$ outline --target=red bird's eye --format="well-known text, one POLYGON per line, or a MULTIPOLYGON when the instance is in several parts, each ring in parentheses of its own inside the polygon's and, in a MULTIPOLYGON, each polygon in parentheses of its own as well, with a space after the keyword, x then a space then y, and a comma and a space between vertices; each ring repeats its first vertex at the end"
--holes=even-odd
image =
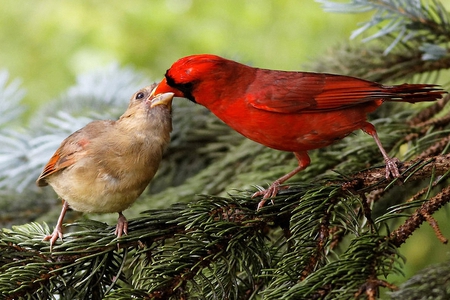
POLYGON ((144 93, 142 92, 140 92, 136 94, 136 99, 140 99, 144 98, 144 93))

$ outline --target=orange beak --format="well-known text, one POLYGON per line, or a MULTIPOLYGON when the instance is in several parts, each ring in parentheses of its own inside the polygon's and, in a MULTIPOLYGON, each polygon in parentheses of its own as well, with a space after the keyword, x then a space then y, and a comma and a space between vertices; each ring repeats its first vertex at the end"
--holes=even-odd
POLYGON ((163 93, 165 94, 160 94, 153 98, 151 95, 148 99, 151 103, 150 107, 152 108, 158 105, 163 105, 167 106, 171 111, 171 105, 174 94, 172 93, 163 93))
POLYGON ((175 95, 172 97, 184 97, 184 94, 180 91, 172 87, 167 84, 166 78, 164 78, 153 90, 150 95, 151 97, 154 96, 165 93, 172 93, 175 95))

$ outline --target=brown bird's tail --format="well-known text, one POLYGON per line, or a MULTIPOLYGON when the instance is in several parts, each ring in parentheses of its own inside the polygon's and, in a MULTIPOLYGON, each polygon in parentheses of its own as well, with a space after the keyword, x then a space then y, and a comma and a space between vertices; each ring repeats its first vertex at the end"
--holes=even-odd
POLYGON ((441 98, 444 94, 448 93, 437 85, 427 84, 404 84, 391 86, 384 86, 383 84, 384 91, 382 91, 388 95, 383 100, 390 101, 397 101, 413 103, 420 102, 430 101, 434 101, 441 98))

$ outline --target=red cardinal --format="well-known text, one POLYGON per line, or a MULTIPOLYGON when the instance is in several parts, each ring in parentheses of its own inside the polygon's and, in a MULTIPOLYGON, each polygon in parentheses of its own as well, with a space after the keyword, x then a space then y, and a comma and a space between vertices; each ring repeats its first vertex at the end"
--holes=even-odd
POLYGON ((255 68, 213 55, 204 54, 185 57, 176 61, 166 73, 165 77, 153 91, 153 95, 170 92, 177 97, 183 97, 206 107, 225 123, 249 139, 278 150, 294 152, 299 164, 297 168, 273 182, 267 190, 255 193, 254 196, 263 196, 263 200, 258 204, 258 209, 262 207, 266 199, 276 195, 281 184, 309 165, 310 161, 307 151, 327 146, 345 137, 357 129, 361 129, 373 137, 383 156, 386 164, 386 178, 400 176, 395 159, 390 158, 382 146, 374 126, 366 121, 367 114, 373 111, 385 101, 397 101, 414 103, 424 101, 433 101, 441 97, 445 92, 434 85, 422 84, 406 84, 390 86, 352 77, 321 73, 280 71, 255 68))

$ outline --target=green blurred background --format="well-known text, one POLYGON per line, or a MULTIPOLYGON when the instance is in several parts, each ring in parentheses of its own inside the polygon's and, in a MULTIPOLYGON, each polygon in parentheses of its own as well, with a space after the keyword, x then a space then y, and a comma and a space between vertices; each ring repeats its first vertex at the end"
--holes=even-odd
POLYGON ((0 2, 1 17, 0 22, 0 68, 8 69, 12 78, 21 78, 27 91, 26 104, 33 108, 58 95, 73 83, 76 74, 99 68, 113 62, 131 66, 146 73, 154 80, 160 79, 173 62, 183 56, 199 53, 213 53, 261 67, 291 70, 299 70, 306 61, 312 60, 334 45, 348 41, 351 31, 356 28, 358 23, 367 19, 362 15, 331 14, 323 12, 320 4, 310 0, 252 1, 248 0, 214 1, 169 0, 161 1, 48 1, 5 0, 0 2))
MULTIPOLYGON (((323 11, 320 4, 310 0, 262 0, 258 1, 244 0, 210 1, 173 0, 99 1, 2 0, 0 4, 0 69, 8 70, 11 78, 20 78, 27 93, 23 101, 30 113, 40 106, 58 96, 74 83, 76 75, 101 68, 115 62, 123 66, 128 65, 142 72, 155 81, 159 80, 174 61, 183 56, 198 53, 212 53, 220 55, 259 67, 288 70, 307 70, 306 64, 319 58, 330 48, 349 42, 350 33, 357 28, 359 23, 368 20, 372 13, 357 14, 331 14, 323 11)), ((449 247, 439 243, 426 223, 408 242, 404 249, 408 262, 405 270, 408 277, 430 263, 444 260, 443 255, 448 256, 449 247)), ((439 219, 449 219, 445 211, 441 211, 439 219)), ((450 233, 445 223, 441 224, 447 237, 450 233)), ((449 8, 449 0, 443 2, 449 8)), ((399 278, 394 284, 404 280, 399 278)))

